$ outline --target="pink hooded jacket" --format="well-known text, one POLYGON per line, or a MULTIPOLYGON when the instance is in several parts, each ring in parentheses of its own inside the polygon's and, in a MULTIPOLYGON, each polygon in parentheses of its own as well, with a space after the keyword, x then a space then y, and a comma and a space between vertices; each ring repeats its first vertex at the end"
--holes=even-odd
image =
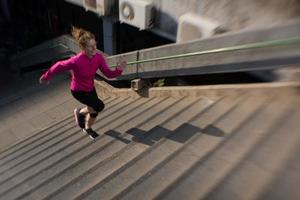
POLYGON ((93 90, 94 84, 94 79, 96 72, 98 69, 108 78, 114 78, 119 76, 122 74, 122 70, 119 66, 113 71, 109 69, 108 65, 104 57, 98 52, 91 58, 87 56, 82 52, 66 60, 57 62, 47 71, 41 76, 43 80, 49 81, 53 75, 61 72, 67 70, 71 70, 72 74, 72 80, 69 88, 73 91, 86 91, 88 92, 93 90))

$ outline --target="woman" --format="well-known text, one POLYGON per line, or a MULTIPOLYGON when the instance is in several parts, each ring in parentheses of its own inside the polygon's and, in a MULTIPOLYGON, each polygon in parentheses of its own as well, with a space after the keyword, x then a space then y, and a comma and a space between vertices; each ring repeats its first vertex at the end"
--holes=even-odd
POLYGON ((115 70, 110 70, 104 57, 101 53, 97 51, 96 46, 95 36, 91 33, 87 31, 73 27, 72 31, 72 35, 77 41, 81 49, 81 52, 67 60, 57 62, 47 71, 40 77, 40 83, 44 82, 48 83, 53 75, 61 72, 67 70, 71 70, 72 74, 72 80, 70 86, 71 92, 74 98, 87 107, 76 109, 74 110, 75 120, 78 126, 93 139, 99 136, 92 128, 92 126, 99 112, 104 109, 104 103, 99 99, 94 86, 94 77, 98 69, 108 78, 113 78, 117 77, 121 75, 126 66, 126 62, 122 62, 117 66, 115 70))

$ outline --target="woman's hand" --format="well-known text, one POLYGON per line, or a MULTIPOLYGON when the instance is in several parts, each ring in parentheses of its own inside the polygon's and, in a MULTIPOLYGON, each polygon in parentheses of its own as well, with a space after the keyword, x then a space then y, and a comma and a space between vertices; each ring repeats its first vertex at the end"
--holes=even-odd
POLYGON ((44 79, 44 75, 42 75, 39 79, 39 83, 42 84, 44 83, 48 85, 50 81, 44 79))
POLYGON ((123 72, 127 67, 127 62, 126 61, 122 61, 120 62, 119 62, 117 66, 122 69, 123 72))

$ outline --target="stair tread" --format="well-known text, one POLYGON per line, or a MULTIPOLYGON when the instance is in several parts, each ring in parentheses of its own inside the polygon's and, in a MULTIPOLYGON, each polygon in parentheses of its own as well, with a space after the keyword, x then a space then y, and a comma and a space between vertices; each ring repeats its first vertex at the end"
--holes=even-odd
POLYGON ((256 91, 251 92, 241 92, 237 95, 219 96, 213 101, 204 96, 156 96, 145 98, 133 98, 129 97, 115 98, 110 98, 93 127, 100 135, 96 140, 91 140, 76 126, 71 115, 64 120, 51 126, 35 135, 0 152, 0 199, 153 199, 235 198, 245 197, 262 199, 266 197, 275 197, 274 190, 269 185, 270 183, 285 193, 291 192, 293 197, 299 194, 294 186, 289 189, 285 187, 287 183, 296 184, 300 182, 300 178, 297 172, 300 166, 296 155, 299 151, 300 136, 296 133, 299 127, 297 121, 300 116, 299 103, 295 98, 298 94, 286 92, 281 93, 256 91), (273 151, 278 155, 272 157, 273 151), (287 166, 289 171, 283 171, 287 166), (282 144, 283 137, 286 143, 282 144), (283 133, 288 129, 289 133, 283 133), (246 185, 251 185, 251 189, 246 185))

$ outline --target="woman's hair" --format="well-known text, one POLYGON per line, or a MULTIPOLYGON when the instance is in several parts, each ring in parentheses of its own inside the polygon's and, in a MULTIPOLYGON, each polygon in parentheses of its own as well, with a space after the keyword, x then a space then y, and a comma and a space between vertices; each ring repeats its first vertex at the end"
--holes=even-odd
POLYGON ((72 33, 72 35, 76 40, 78 42, 81 49, 84 49, 88 41, 92 39, 95 39, 94 33, 93 35, 92 33, 81 28, 79 28, 72 26, 71 35, 72 33))

